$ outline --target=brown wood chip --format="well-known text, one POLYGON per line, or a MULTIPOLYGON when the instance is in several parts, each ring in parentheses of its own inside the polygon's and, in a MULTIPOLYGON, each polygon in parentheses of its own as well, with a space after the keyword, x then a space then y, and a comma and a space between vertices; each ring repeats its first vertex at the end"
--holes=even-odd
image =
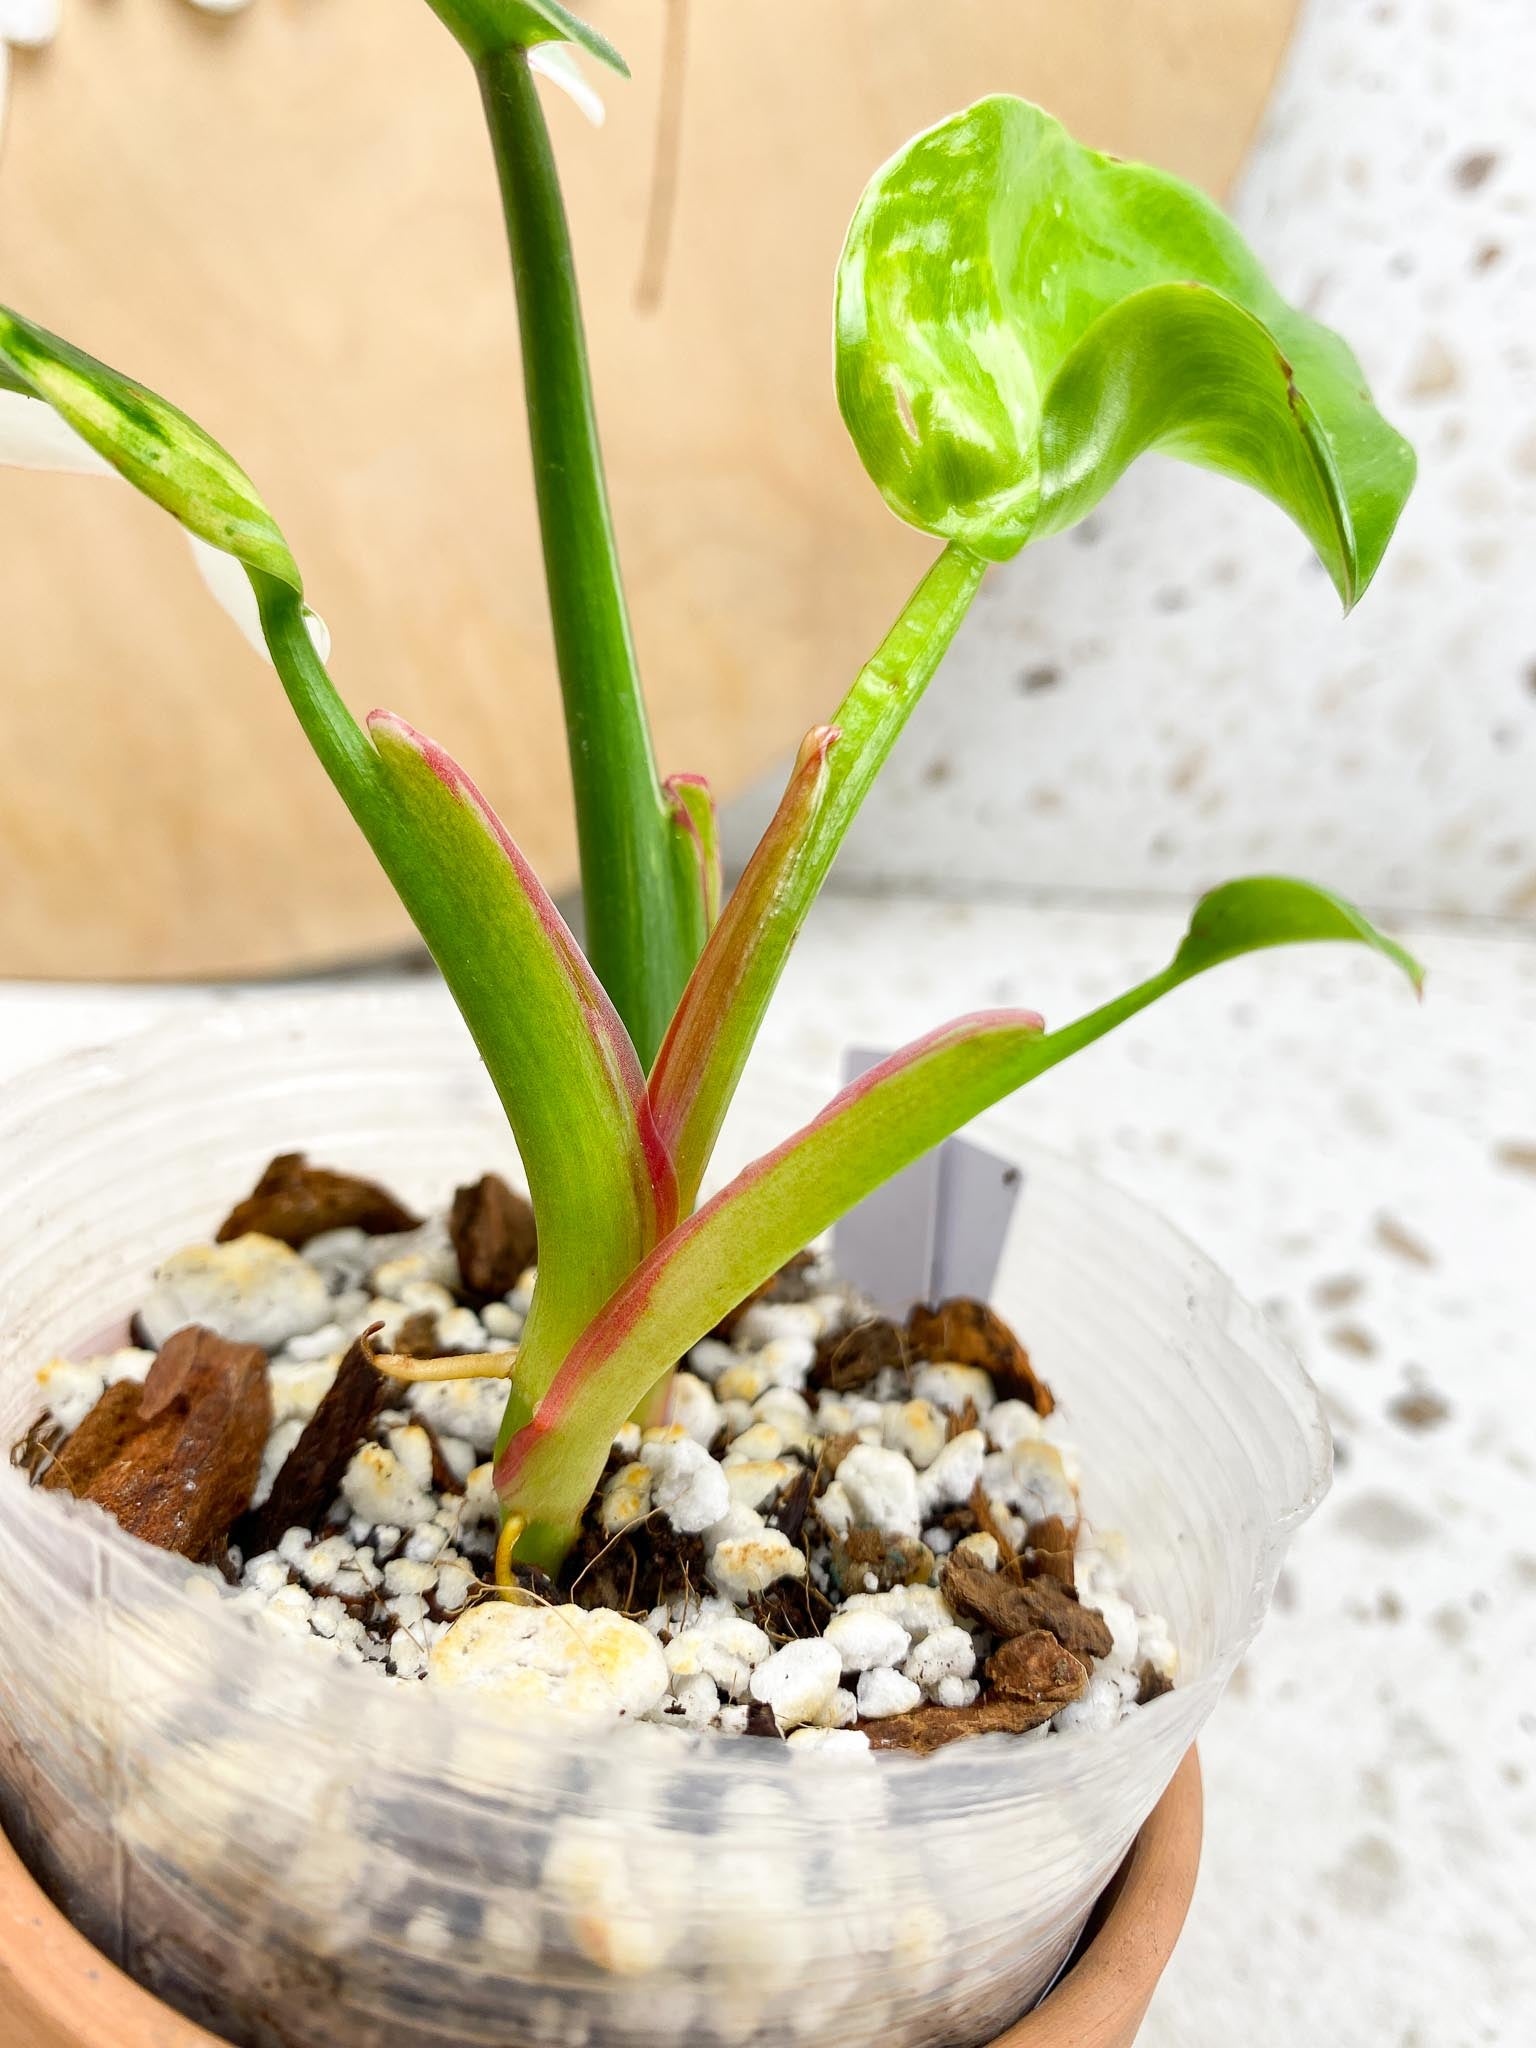
POLYGON ((1048 1705, 1053 1712, 1081 1696, 1090 1682, 1087 1666, 1063 1647, 1054 1635, 1044 1629, 1035 1629, 1007 1641, 986 1661, 985 1674, 994 1693, 1048 1705))
POLYGON ((991 1733, 1024 1733, 1050 1719, 1057 1709, 1046 1703, 1010 1698, 979 1699, 969 1707, 953 1708, 927 1704, 907 1714, 858 1723, 874 1748, 899 1749, 925 1755, 955 1740, 991 1733))
POLYGON ((537 1230, 531 1204, 496 1174, 486 1174, 479 1181, 456 1190, 450 1211, 449 1232, 459 1263, 463 1293, 481 1304, 505 1295, 515 1287, 523 1271, 537 1262, 537 1230))
POLYGON ((266 1355, 258 1346, 232 1343, 195 1324, 175 1333, 162 1348, 142 1384, 115 1382, 65 1444, 43 1485, 65 1489, 104 1508, 130 1533, 154 1545, 200 1561, 213 1555, 238 1517, 249 1507, 271 1421, 266 1355))
POLYGON ((886 1366, 904 1370, 910 1362, 909 1348, 902 1328, 886 1319, 876 1316, 839 1333, 822 1337, 818 1342, 816 1358, 808 1378, 810 1385, 837 1393, 848 1393, 868 1385, 886 1366))
POLYGON ((984 1303, 969 1297, 954 1297, 936 1307, 919 1303, 909 1314, 907 1332, 913 1355, 931 1361, 948 1361, 983 1369, 990 1375, 999 1398, 1025 1400, 1041 1417, 1051 1413, 1055 1404, 1048 1386, 1034 1373, 1026 1349, 999 1315, 984 1303))
POLYGON ((1022 1580, 1003 1572, 990 1573, 970 1561, 952 1556, 945 1561, 941 1577, 942 1590, 952 1609, 981 1622, 1004 1641, 1044 1628, 1077 1658, 1104 1657, 1112 1648, 1112 1634, 1100 1614, 1079 1604, 1076 1594, 1050 1577, 1022 1580))
POLYGON ((369 1180, 308 1165, 302 1152, 276 1156, 266 1168, 251 1195, 235 1206, 218 1230, 220 1243, 256 1231, 299 1248, 321 1232, 351 1226, 372 1235, 409 1231, 421 1222, 382 1186, 369 1180))
POLYGON ((288 1527, 315 1528, 335 1497, 350 1457, 368 1434, 379 1412, 387 1405, 395 1384, 373 1366, 364 1338, 358 1338, 348 1348, 334 1380, 279 1471, 268 1500, 244 1519, 235 1535, 248 1557, 274 1548, 288 1527))
POLYGON ((1143 1706, 1174 1689, 1173 1681, 1149 1662, 1144 1662, 1140 1668, 1137 1704, 1143 1706))
POLYGON ((1036 1575, 1052 1577, 1068 1589, 1075 1589, 1075 1528, 1070 1528, 1061 1517, 1053 1516, 1029 1525, 1026 1539, 1026 1562, 1036 1575))

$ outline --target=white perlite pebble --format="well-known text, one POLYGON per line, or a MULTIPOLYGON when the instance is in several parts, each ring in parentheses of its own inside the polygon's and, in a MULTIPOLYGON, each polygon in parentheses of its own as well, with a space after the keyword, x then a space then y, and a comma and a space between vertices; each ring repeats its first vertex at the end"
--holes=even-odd
POLYGON ((781 1531, 764 1528, 759 1533, 728 1537, 716 1543, 707 1565, 708 1576, 718 1590, 740 1604, 782 1578, 804 1579, 806 1572, 806 1557, 781 1531))
POLYGON ((57 1358, 51 1359, 36 1374, 40 1394, 53 1420, 69 1433, 75 1430, 95 1405, 107 1386, 126 1380, 142 1383, 156 1354, 136 1347, 127 1347, 80 1362, 57 1358))
POLYGON ((1116 1726, 1124 1714, 1128 1701, 1126 1692, 1116 1677, 1101 1666, 1094 1671, 1084 1693, 1055 1716, 1052 1725, 1060 1732, 1086 1731, 1094 1733, 1104 1733, 1116 1726))
POLYGON ((921 1526, 917 1475, 909 1461, 897 1452, 859 1443, 843 1459, 837 1470, 837 1480, 851 1507, 855 1523, 893 1535, 916 1537, 921 1526))
POLYGON ((892 1667, 900 1664, 911 1648, 911 1640, 905 1628, 888 1614, 866 1610, 850 1614, 844 1611, 835 1612, 825 1626, 824 1639, 838 1649, 843 1671, 863 1673, 878 1667, 892 1667))
POLYGON ((140 1312, 140 1322, 152 1345, 157 1349, 178 1329, 198 1323, 231 1341, 253 1343, 271 1352, 294 1337, 314 1331, 332 1318, 333 1305, 322 1274, 285 1244, 257 1233, 248 1233, 224 1244, 187 1246, 163 1262, 140 1312))
POLYGON ((732 1501, 751 1509, 760 1509, 774 1501, 800 1468, 783 1459, 753 1460, 740 1460, 733 1457, 726 1460, 723 1469, 732 1501))
POLYGON ((760 1462, 776 1458, 784 1447, 784 1440, 780 1433, 770 1422, 755 1421, 738 1432, 732 1432, 729 1452, 726 1459, 727 1464, 737 1460, 752 1462, 760 1462))
POLYGON ((789 1729, 815 1720, 837 1690, 842 1667, 838 1651, 823 1639, 805 1638, 784 1644, 751 1673, 750 1690, 753 1698, 770 1706, 781 1729, 789 1729))
POLYGON ((810 1336, 786 1335, 773 1338, 754 1354, 753 1361, 766 1387, 796 1390, 802 1387, 815 1359, 815 1342, 810 1336))
POLYGON ((1006 1452, 993 1453, 985 1459, 980 1479, 990 1500, 1016 1509, 1027 1525, 1056 1515, 1071 1524, 1077 1518, 1077 1502, 1061 1456, 1055 1446, 1043 1440, 1021 1438, 1006 1452))
POLYGON ((968 1679, 975 1669, 975 1645, 970 1633, 963 1627, 955 1625, 934 1629, 914 1648, 903 1666, 903 1675, 926 1691, 932 1692, 951 1678, 968 1679))
POLYGON ((650 1509, 652 1476, 648 1467, 637 1461, 618 1468, 605 1486, 600 1509, 600 1526, 605 1535, 614 1536, 646 1516, 650 1509))
POLYGON ((989 1375, 981 1369, 949 1363, 934 1363, 921 1366, 913 1376, 913 1392, 916 1397, 929 1400, 950 1414, 962 1413, 971 1404, 978 1416, 985 1417, 996 1403, 995 1387, 989 1375))
POLYGON ((917 1643, 937 1630, 957 1626, 955 1617, 939 1589, 923 1586, 901 1586, 884 1592, 855 1594, 846 1599, 840 1611, 844 1614, 874 1613, 890 1617, 899 1623, 917 1643))
POLYGON ((492 1452, 511 1388, 511 1379, 467 1379, 450 1381, 419 1383, 410 1388, 409 1405, 437 1434, 458 1436, 471 1444, 482 1458, 492 1452))
POLYGON ((686 1437, 642 1445, 641 1461, 652 1474, 651 1499, 679 1533, 702 1533, 720 1520, 732 1502, 725 1474, 703 1446, 686 1437))
POLYGON ((925 1399, 886 1404, 883 1413, 883 1439, 886 1447, 905 1456, 920 1471, 931 1465, 944 1449, 948 1433, 948 1419, 938 1407, 925 1399))
POLYGON ((262 1507, 270 1496, 277 1476, 303 1432, 304 1423, 295 1416, 276 1425, 269 1435, 264 1447, 257 1481, 251 1496, 251 1507, 262 1507))
POLYGON ((737 1355, 732 1346, 719 1339, 706 1338, 697 1343, 688 1354, 689 1369, 700 1379, 711 1384, 715 1383, 724 1371, 737 1363, 737 1355))
POLYGON ((659 1703, 668 1690, 668 1669, 661 1648, 647 1630, 607 1609, 526 1606, 497 1601, 479 1604, 455 1621, 429 1652, 428 1671, 432 1683, 467 1688, 499 1707, 515 1713, 551 1708, 593 1721, 645 1714, 659 1703))
POLYGON ((989 1572, 997 1571, 1001 1561, 1001 1551, 995 1535, 979 1532, 962 1538, 955 1548, 955 1556, 975 1564, 989 1572))
POLYGON ((410 1530, 433 1519, 438 1504, 430 1489, 431 1443, 422 1429, 413 1426, 390 1431, 388 1445, 366 1443, 353 1455, 342 1480, 342 1494, 356 1515, 370 1526, 389 1525, 410 1530))
POLYGON ((858 1679, 857 1700, 860 1716, 866 1719, 879 1719, 909 1712, 921 1703, 922 1692, 920 1687, 897 1671, 887 1668, 875 1668, 863 1672, 858 1679))
POLYGON ((921 1512, 925 1516, 933 1515, 936 1511, 968 1501, 980 1477, 987 1454, 986 1439, 980 1430, 967 1430, 947 1443, 926 1471, 919 1476, 918 1491, 921 1512))
POLYGON ((744 1310, 736 1327, 737 1341, 745 1346, 766 1349, 776 1341, 810 1346, 806 1362, 807 1369, 814 1358, 814 1344, 823 1327, 823 1313, 812 1303, 789 1303, 755 1302, 744 1310))
POLYGON ((311 1362, 272 1361, 268 1373, 274 1422, 278 1424, 296 1419, 302 1424, 310 1420, 336 1378, 339 1362, 339 1354, 323 1356, 311 1362))
POLYGON ((937 1705, 950 1708, 967 1707, 974 1703, 980 1692, 980 1683, 974 1679, 952 1676, 941 1679, 934 1688, 933 1697, 937 1705))
POLYGON ((768 1388, 753 1405, 754 1423, 761 1423, 778 1434, 781 1448, 807 1449, 813 1433, 812 1411, 804 1396, 788 1388, 768 1388))
POLYGON ((1007 1450, 1024 1438, 1040 1438, 1042 1426, 1039 1416, 1026 1402, 1016 1400, 998 1402, 986 1416, 986 1432, 992 1444, 999 1450, 1007 1450))
POLYGON ((673 1678, 671 1698, 683 1719, 693 1725, 708 1726, 714 1722, 720 1707, 719 1692, 713 1680, 705 1674, 696 1673, 673 1678))
POLYGON ((772 1654, 771 1640, 761 1628, 740 1615, 722 1613, 706 1615, 671 1638, 665 1647, 665 1659, 675 1682, 696 1675, 706 1676, 729 1697, 734 1699, 746 1690, 752 1671, 772 1654))
POLYGON ((682 1428, 688 1437, 706 1448, 712 1443, 721 1425, 720 1407, 709 1387, 693 1373, 681 1370, 674 1374, 669 1394, 667 1413, 670 1422, 682 1428))

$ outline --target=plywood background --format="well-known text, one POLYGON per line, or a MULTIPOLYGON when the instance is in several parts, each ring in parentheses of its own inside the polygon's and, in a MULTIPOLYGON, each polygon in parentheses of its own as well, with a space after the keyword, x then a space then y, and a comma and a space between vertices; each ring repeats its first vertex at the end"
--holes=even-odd
MULTIPOLYGON (((15 56, 0 182, 0 296, 173 397, 238 454, 282 522, 335 639, 334 673, 356 709, 387 703, 429 730, 469 765, 552 886, 574 878, 573 833, 525 456, 513 315, 487 147, 469 69, 420 0, 264 0, 222 21, 170 0, 73 0, 56 45, 15 56)), ((1162 162, 1220 192, 1238 165, 1281 55, 1294 0, 950 0, 591 0, 586 11, 626 50, 636 79, 606 86, 610 121, 594 133, 562 98, 551 105, 581 260, 617 520, 663 766, 703 770, 728 795, 829 710, 931 550, 892 520, 863 476, 837 418, 830 374, 830 282, 844 225, 868 173, 912 131, 992 89, 1039 98, 1088 141, 1162 162), (657 163, 676 169, 669 236, 658 235, 657 163)), ((294 727, 274 678, 212 607, 169 520, 106 483, 0 471, 0 973, 108 976, 272 971, 364 955, 404 942, 409 928, 294 727)))

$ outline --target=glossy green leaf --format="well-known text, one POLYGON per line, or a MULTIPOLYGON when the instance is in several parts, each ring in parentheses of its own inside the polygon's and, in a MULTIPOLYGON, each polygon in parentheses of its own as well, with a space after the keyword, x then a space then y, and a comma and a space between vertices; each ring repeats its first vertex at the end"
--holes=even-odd
POLYGON ((628 65, 613 44, 596 29, 554 0, 427 0, 429 4, 476 63, 488 55, 510 48, 530 49, 547 42, 570 42, 622 76, 629 77, 628 65))
POLYGON ((986 1109, 1199 973, 1241 953, 1303 941, 1350 940, 1374 947, 1420 983, 1417 963, 1348 905, 1311 885, 1275 877, 1230 883, 1201 900, 1174 960, 1160 973, 1059 1031, 1046 1032, 1038 1016, 1020 1011, 985 1012, 949 1024, 891 1057, 842 1092, 821 1115, 751 1167, 658 1245, 582 1336, 526 1424, 503 1446, 495 1477, 504 1501, 529 1521, 519 1553, 543 1564, 558 1560, 602 1471, 613 1434, 660 1376, 750 1291, 873 1189, 986 1109))
POLYGON ((622 1024, 570 931, 505 828, 468 777, 440 748, 391 714, 374 712, 368 721, 407 858, 391 863, 391 880, 437 961, 484 1059, 513 1129, 539 1224, 540 1278, 520 1358, 519 1387, 536 1392, 539 1358, 557 1361, 590 1318, 676 1217, 675 1183, 665 1149, 658 1143, 639 1064, 622 1024))
POLYGON ((0 368, 11 388, 22 389, 46 403, 136 489, 171 513, 188 530, 257 571, 276 577, 297 592, 303 585, 285 539, 240 465, 193 421, 157 395, 19 315, 0 306, 0 368))
POLYGON ((998 558, 1085 515, 1138 453, 1155 448, 1238 478, 1277 502, 1307 534, 1348 607, 1370 583, 1414 478, 1413 452, 1374 408, 1359 365, 1341 337, 1284 302, 1234 227, 1205 196, 1168 174, 1080 147, 1053 118, 1021 99, 994 97, 916 138, 876 175, 860 202, 844 250, 837 283, 837 384, 842 411, 864 464, 894 510, 910 523, 998 558))

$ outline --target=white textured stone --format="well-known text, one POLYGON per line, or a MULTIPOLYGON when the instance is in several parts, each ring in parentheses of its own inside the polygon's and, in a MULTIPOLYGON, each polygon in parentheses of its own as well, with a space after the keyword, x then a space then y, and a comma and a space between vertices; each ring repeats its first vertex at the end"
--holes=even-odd
POLYGON ((1059 1449, 1047 1441, 1021 1438, 1008 1451, 988 1454, 981 1469, 981 1481, 988 1498, 1017 1510, 1026 1525, 1054 1516, 1072 1524, 1077 1518, 1077 1502, 1059 1449))
POLYGON ((641 1715, 657 1705, 668 1689, 668 1670, 660 1647, 647 1630, 607 1609, 585 1610, 575 1606, 542 1607, 487 1600, 464 1613, 432 1647, 428 1674, 435 1685, 464 1688, 513 1714, 552 1708, 583 1719, 599 1720, 641 1715))
POLYGON ((669 1395, 668 1418, 682 1427, 689 1437, 705 1448, 711 1445, 721 1425, 720 1407, 708 1385, 692 1372, 680 1370, 674 1374, 669 1395))
POLYGON ((222 1244, 189 1246, 170 1255, 161 1266, 140 1311, 141 1326, 157 1350, 176 1330, 195 1323, 207 1327, 230 1341, 252 1343, 271 1351, 300 1334, 314 1330, 330 1319, 333 1306, 322 1275, 287 1245, 258 1233, 249 1233, 222 1244))
POLYGON ((720 1591, 741 1602, 783 1578, 802 1579, 806 1576, 805 1556, 781 1531, 766 1528, 759 1534, 728 1538, 716 1544, 709 1557, 707 1569, 710 1580, 720 1591))
POLYGON ((916 1537, 921 1526, 917 1475, 904 1455, 875 1446, 859 1444, 847 1453, 838 1468, 837 1479, 851 1507, 855 1525, 875 1528, 892 1535, 916 1537))
POLYGON ((837 1688, 842 1668, 837 1650, 823 1639, 807 1638, 785 1643, 752 1672, 749 1684, 752 1697, 772 1707, 780 1729, 786 1730, 816 1719, 837 1688))
POLYGON ((995 1448, 1006 1451, 1021 1439, 1040 1437, 1042 1430, 1041 1418, 1027 1403, 1019 1400, 998 1401, 985 1418, 986 1435, 995 1448))
POLYGON ((934 1692, 949 1678, 970 1678, 975 1669, 975 1646, 971 1634, 962 1626, 954 1625, 935 1628, 914 1648, 903 1666, 904 1675, 927 1692, 934 1692))
POLYGON ((737 1697, 746 1689, 750 1673, 772 1653, 772 1643, 766 1632, 742 1616, 733 1613, 704 1616, 672 1637, 665 1647, 666 1663, 675 1679, 703 1674, 731 1699, 737 1697))
POLYGON ((947 1443, 927 1469, 918 1476, 919 1509, 924 1517, 946 1508, 968 1502, 981 1473, 987 1453, 986 1439, 980 1430, 966 1430, 947 1443))
POLYGON ((106 1384, 100 1360, 72 1361, 62 1358, 52 1358, 36 1374, 39 1393, 53 1420, 67 1432, 74 1432, 100 1399, 106 1384))
POLYGON ((911 1639, 906 1629, 887 1613, 863 1610, 852 1613, 841 1611, 834 1613, 824 1626, 823 1637, 838 1650, 844 1672, 863 1672, 879 1666, 899 1666, 911 1647, 911 1639))
POLYGON ((725 1474, 703 1446, 685 1437, 676 1440, 643 1444, 640 1459, 652 1474, 651 1499, 680 1533, 702 1533, 718 1521, 730 1504, 731 1497, 725 1474))
POLYGON ((257 1481, 251 1496, 251 1507, 260 1507, 268 1500, 277 1476, 303 1431, 304 1423, 295 1416, 276 1424, 270 1433, 264 1446, 257 1481))
POLYGON ((370 1525, 391 1524, 401 1528, 414 1528, 433 1519, 438 1504, 428 1489, 431 1468, 430 1443, 420 1429, 393 1430, 390 1444, 365 1443, 353 1456, 342 1479, 342 1494, 358 1516, 370 1525), (421 1473, 421 1448, 426 1451, 426 1472, 421 1473))
POLYGON ((706 1338, 695 1345, 688 1355, 689 1367, 696 1376, 707 1383, 714 1384, 723 1372, 737 1362, 737 1355, 730 1345, 718 1339, 706 1338))
POLYGON ((903 1455, 920 1471, 930 1466, 943 1450, 948 1438, 948 1416, 929 1400, 913 1400, 885 1404, 882 1418, 883 1440, 886 1447, 903 1455))
POLYGON ((757 1421, 732 1436, 726 1458, 727 1464, 736 1460, 759 1461, 777 1458, 784 1447, 784 1440, 777 1428, 765 1421, 757 1421))
POLYGON ((295 1419, 302 1424, 311 1418, 334 1382, 339 1364, 339 1354, 330 1354, 305 1362, 274 1361, 269 1365, 268 1378, 275 1424, 295 1419))
POLYGON ((783 1459, 751 1460, 728 1458, 723 1467, 731 1499, 749 1508, 762 1509, 773 1501, 801 1468, 783 1459))
POLYGON ((861 1718, 879 1719, 910 1712, 922 1702, 922 1690, 918 1685, 895 1670, 881 1667, 867 1670, 860 1674, 857 1690, 857 1702, 861 1718))
POLYGON ((979 1566, 986 1571, 995 1572, 999 1567, 1001 1560, 1001 1550, 995 1536, 984 1532, 978 1532, 962 1538, 955 1548, 955 1555, 979 1566))
POLYGON ((646 1516, 651 1506, 652 1475, 649 1466, 637 1461, 619 1468, 605 1483, 600 1506, 600 1525, 605 1535, 613 1536, 646 1516))
POLYGON ((844 1756, 869 1753, 870 1746, 868 1737, 857 1729, 838 1726, 805 1725, 793 1730, 788 1737, 788 1747, 799 1750, 815 1750, 825 1754, 844 1756))
POLYGON ((854 1525, 854 1510, 849 1496, 838 1479, 834 1479, 812 1500, 813 1511, 830 1535, 846 1535, 854 1525))
POLYGON ((934 1362, 919 1366, 913 1376, 913 1392, 916 1397, 928 1400, 949 1414, 960 1414, 972 1406, 979 1417, 985 1418, 996 1402, 996 1391, 990 1376, 981 1369, 948 1362, 934 1362))
POLYGON ((511 1379, 470 1379, 415 1383, 409 1390, 409 1406, 439 1435, 453 1435, 466 1440, 483 1458, 493 1450, 511 1388, 511 1379))
POLYGON ((923 1586, 902 1586, 880 1592, 855 1594, 845 1600, 841 1610, 843 1614, 874 1613, 890 1617, 899 1623, 916 1644, 935 1630, 956 1626, 955 1617, 939 1589, 923 1586))

